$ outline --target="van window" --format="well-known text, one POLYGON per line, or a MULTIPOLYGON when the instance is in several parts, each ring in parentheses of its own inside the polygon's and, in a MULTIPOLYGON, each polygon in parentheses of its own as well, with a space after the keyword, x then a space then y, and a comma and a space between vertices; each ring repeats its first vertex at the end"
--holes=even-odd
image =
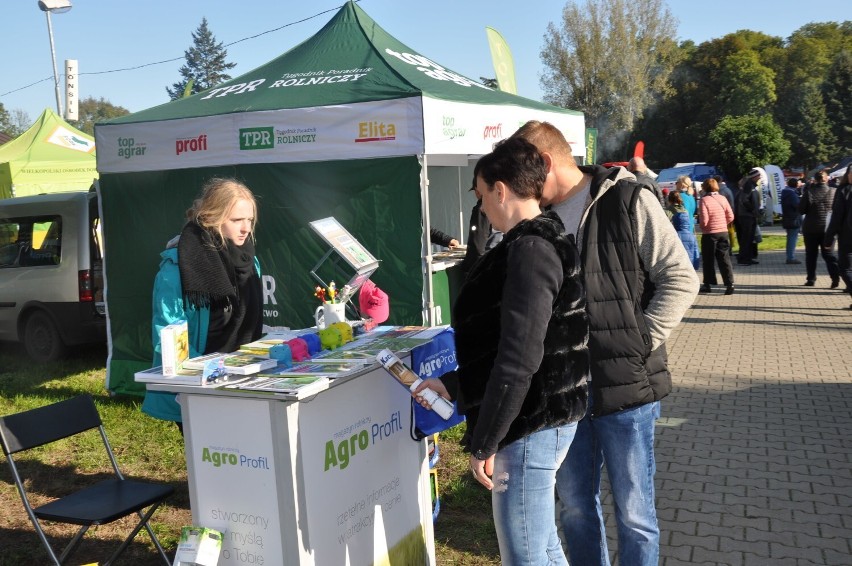
POLYGON ((0 220, 0 268, 9 268, 29 266, 53 266, 59 264, 61 258, 62 224, 60 216, 41 216, 4 219, 0 220))

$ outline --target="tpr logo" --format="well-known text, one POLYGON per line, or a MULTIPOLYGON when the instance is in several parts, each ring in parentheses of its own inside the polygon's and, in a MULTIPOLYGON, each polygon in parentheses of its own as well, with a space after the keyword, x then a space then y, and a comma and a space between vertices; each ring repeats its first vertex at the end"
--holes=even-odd
POLYGON ((274 149, 274 127, 255 127, 253 128, 241 128, 239 131, 239 136, 240 150, 274 149))

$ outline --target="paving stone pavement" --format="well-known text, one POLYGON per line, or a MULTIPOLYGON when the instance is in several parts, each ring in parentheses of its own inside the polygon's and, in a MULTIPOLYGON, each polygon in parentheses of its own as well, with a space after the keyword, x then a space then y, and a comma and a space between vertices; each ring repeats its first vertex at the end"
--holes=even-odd
MULTIPOLYGON (((830 280, 820 257, 815 287, 804 287, 805 265, 786 265, 784 252, 760 252, 759 265, 735 268, 735 295, 725 296, 721 285, 697 299, 667 343, 675 390, 662 402, 662 415, 657 428, 657 505, 661 530, 661 565, 852 565, 852 313, 849 295, 829 288, 830 280)), ((608 533, 616 532, 610 513, 608 533)))

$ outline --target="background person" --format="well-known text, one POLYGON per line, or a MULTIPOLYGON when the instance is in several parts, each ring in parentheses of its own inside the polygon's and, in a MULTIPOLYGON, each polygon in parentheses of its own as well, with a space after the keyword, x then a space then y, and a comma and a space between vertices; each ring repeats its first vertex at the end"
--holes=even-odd
POLYGON ((726 289, 725 294, 730 295, 734 293, 734 283, 733 270, 730 259, 730 244, 728 233, 728 225, 734 220, 734 214, 726 198, 720 194, 718 182, 713 177, 703 182, 704 195, 699 202, 699 224, 702 232, 701 243, 701 252, 703 259, 703 284, 699 292, 704 293, 710 293, 713 285, 717 284, 714 261, 718 263, 721 276, 726 289))
POLYGON ((451 249, 459 246, 459 241, 453 237, 435 228, 430 228, 430 243, 451 249))
POLYGON ((700 259, 700 255, 698 245, 688 213, 684 207, 681 198, 681 193, 677 191, 673 191, 668 195, 667 200, 666 213, 669 217, 683 245, 694 268, 698 268, 700 259))
MULTIPOLYGON (((721 175, 712 176, 716 181, 719 187, 719 194, 723 196, 728 200, 731 210, 734 210, 734 193, 731 188, 729 188, 721 175)), ((733 244, 735 240, 734 222, 730 222, 727 227, 729 243, 729 255, 732 255, 733 244)))
POLYGON ((807 276, 804 286, 814 286, 816 281, 816 274, 817 256, 821 253, 831 280, 831 288, 837 288, 839 284, 839 274, 838 261, 832 250, 833 244, 829 246, 824 245, 826 225, 826 219, 832 208, 835 190, 827 185, 828 175, 825 169, 815 174, 813 183, 805 188, 797 210, 805 216, 801 227, 805 248, 805 261, 807 276))
POLYGON ((757 229, 757 224, 760 214, 760 198, 758 193, 756 180, 760 178, 760 171, 755 168, 750 170, 739 191, 736 193, 734 211, 737 237, 739 249, 737 264, 741 266, 748 266, 759 263, 754 257, 756 253, 756 245, 755 241, 757 229))
POLYGON ((846 285, 846 292, 852 295, 852 165, 849 165, 841 180, 833 201, 831 220, 826 230, 823 244, 823 248, 832 246, 835 235, 838 240, 838 261, 839 275, 844 281, 846 285))
POLYGON ((780 197, 782 210, 782 225, 786 232, 786 264, 801 264, 801 261, 795 258, 795 252, 801 225, 801 216, 798 211, 798 207, 800 202, 800 197, 797 191, 801 179, 791 178, 788 179, 780 197))
POLYGON ((647 167, 642 157, 634 157, 629 160, 627 170, 634 174, 636 181, 650 187, 660 202, 661 206, 666 206, 666 202, 661 190, 654 177, 649 174, 647 167))
POLYGON ((690 220, 690 226, 694 229, 694 220, 697 208, 697 202, 695 196, 695 192, 693 187, 691 178, 685 175, 678 177, 676 181, 675 186, 680 195, 683 206, 686 210, 690 220))
POLYGON ((474 191, 477 201, 471 211, 467 244, 464 258, 460 264, 460 268, 465 277, 482 254, 494 247, 501 241, 503 235, 500 231, 495 230, 484 213, 481 209, 482 197, 476 187, 477 170, 475 166, 473 182, 470 190, 474 191))
MULTIPOLYGON (((494 227, 504 233, 503 240, 475 264, 459 295, 453 314, 459 370, 440 377, 458 396, 458 408, 467 417, 467 431, 462 441, 471 452, 470 465, 475 479, 492 491, 492 507, 502 563, 508 566, 539 565, 567 565, 556 530, 554 488, 556 471, 564 458, 579 420, 586 410, 588 363, 588 327, 578 251, 555 212, 540 213, 539 202, 546 172, 543 160, 534 146, 521 139, 510 139, 496 146, 493 152, 480 158, 476 189, 482 196, 482 208, 494 227)), ((428 386, 449 399, 441 380, 427 379, 415 393, 428 386)))
MULTIPOLYGON (((186 212, 187 221, 179 235, 171 240, 161 255, 160 269, 155 278, 153 293, 152 340, 154 348, 153 365, 161 365, 160 329, 183 319, 189 323, 189 356, 193 357, 208 353, 236 351, 240 345, 259 339, 262 331, 262 294, 259 266, 255 254, 253 234, 257 217, 257 207, 253 194, 243 183, 231 178, 212 178, 203 185, 200 195, 186 212)), ((142 407, 143 412, 157 418, 176 422, 182 433, 181 412, 175 394, 147 390, 142 407)))

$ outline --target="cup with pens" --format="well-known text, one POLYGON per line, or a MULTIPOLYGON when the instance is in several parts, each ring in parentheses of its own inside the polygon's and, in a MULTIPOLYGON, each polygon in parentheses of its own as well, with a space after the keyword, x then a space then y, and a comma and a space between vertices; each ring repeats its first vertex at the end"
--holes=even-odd
POLYGON ((322 305, 318 307, 315 312, 315 322, 318 329, 324 329, 334 323, 346 321, 345 305, 345 301, 338 291, 334 282, 332 280, 327 289, 317 286, 314 295, 322 301, 322 305))

